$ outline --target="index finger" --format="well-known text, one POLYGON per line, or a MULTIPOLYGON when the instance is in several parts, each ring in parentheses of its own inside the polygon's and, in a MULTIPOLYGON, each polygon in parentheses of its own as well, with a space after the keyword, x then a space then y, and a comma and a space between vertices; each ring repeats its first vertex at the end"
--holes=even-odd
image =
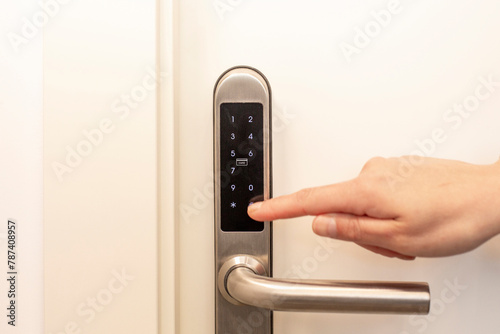
POLYGON ((362 195, 356 182, 352 180, 350 181, 329 185, 311 188, 306 188, 294 193, 255 203, 248 207, 248 214, 252 219, 260 221, 269 221, 277 219, 291 218, 309 215, 317 215, 329 213, 347 213, 357 215, 364 215, 366 206, 367 199, 362 195))

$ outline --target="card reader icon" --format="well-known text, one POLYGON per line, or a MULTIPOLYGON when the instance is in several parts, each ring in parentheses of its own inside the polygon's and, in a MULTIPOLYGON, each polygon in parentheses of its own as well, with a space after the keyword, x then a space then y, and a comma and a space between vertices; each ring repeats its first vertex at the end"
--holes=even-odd
POLYGON ((246 158, 237 158, 236 161, 236 166, 248 166, 248 159, 246 158))

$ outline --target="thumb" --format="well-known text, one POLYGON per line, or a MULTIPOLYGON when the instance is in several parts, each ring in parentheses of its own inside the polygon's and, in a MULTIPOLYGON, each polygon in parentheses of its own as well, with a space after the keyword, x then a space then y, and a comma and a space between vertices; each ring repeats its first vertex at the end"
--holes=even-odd
POLYGON ((395 235, 395 222, 391 219, 378 219, 365 216, 360 216, 345 214, 328 214, 316 216, 313 222, 313 230, 316 234, 340 240, 349 241, 364 245, 370 245, 388 249, 394 249, 394 239, 391 237, 395 235))

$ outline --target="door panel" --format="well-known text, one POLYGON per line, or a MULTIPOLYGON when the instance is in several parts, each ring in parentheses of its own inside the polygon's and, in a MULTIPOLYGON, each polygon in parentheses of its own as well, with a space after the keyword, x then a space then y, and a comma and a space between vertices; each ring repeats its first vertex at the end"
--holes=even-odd
POLYGON ((45 333, 154 333, 158 331, 157 182, 157 137, 156 86, 163 79, 156 67, 156 1, 84 1, 68 2, 44 29, 44 188, 45 270, 44 274, 45 300, 45 333))
MULTIPOLYGON (((273 187, 275 197, 306 187, 333 183, 355 177, 369 157, 409 155, 419 151, 428 156, 463 160, 473 163, 490 163, 498 159, 500 90, 496 87, 468 116, 449 120, 448 110, 474 96, 476 87, 491 76, 500 82, 500 47, 490 40, 489 33, 500 29, 499 4, 493 1, 402 2, 374 1, 348 2, 244 1, 216 1, 186 0, 179 3, 175 98, 176 102, 178 209, 178 307, 179 333, 212 333, 214 328, 213 198, 212 105, 213 86, 218 76, 229 67, 242 64, 256 67, 268 77, 273 91, 273 187), (439 143, 430 141, 434 129, 443 129, 446 139, 439 143), (381 22, 364 43, 358 29, 374 29, 375 23, 381 22), (346 53, 347 43, 358 50, 352 54, 346 53), (385 22, 380 16, 387 12, 391 13, 385 22)), ((361 315, 275 313, 275 333, 439 333, 493 333, 500 323, 496 314, 500 292, 494 282, 500 273, 498 262, 499 240, 494 239, 473 252, 456 257, 405 262, 375 255, 350 244, 316 237, 311 230, 311 217, 274 222, 274 277, 426 281, 431 285, 431 313, 427 316, 361 315)))

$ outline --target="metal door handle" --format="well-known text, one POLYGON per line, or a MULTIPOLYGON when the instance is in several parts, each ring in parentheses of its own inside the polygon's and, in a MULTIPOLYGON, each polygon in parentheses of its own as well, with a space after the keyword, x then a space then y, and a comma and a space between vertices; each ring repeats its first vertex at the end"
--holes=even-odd
POLYGON ((219 271, 218 282, 220 292, 229 302, 239 305, 243 304, 271 310, 286 311, 315 312, 372 313, 419 314, 428 314, 430 305, 430 295, 428 283, 383 282, 369 281, 346 281, 287 279, 268 278, 264 266, 257 259, 244 255, 234 257, 225 262, 219 271))

